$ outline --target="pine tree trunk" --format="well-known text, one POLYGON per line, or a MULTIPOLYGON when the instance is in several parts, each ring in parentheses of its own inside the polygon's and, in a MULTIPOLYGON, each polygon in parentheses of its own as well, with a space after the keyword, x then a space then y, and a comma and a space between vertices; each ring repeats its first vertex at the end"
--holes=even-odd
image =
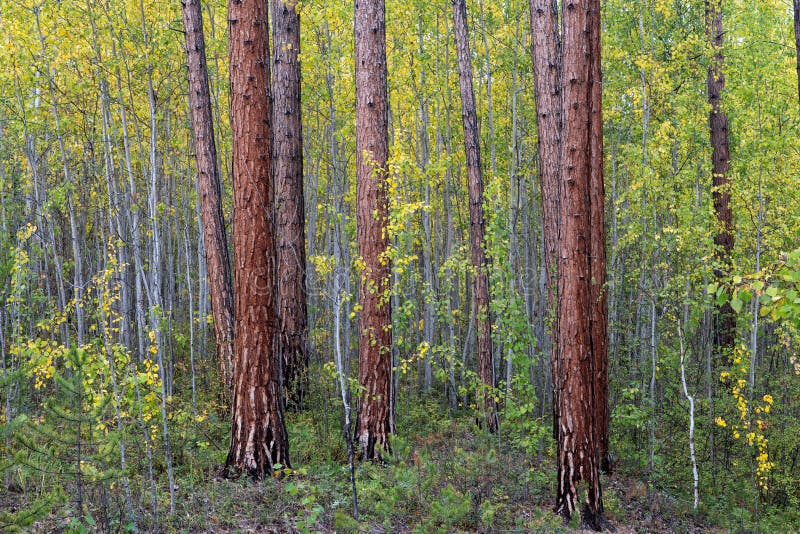
POLYGON ((288 443, 282 413, 280 364, 278 346, 279 329, 276 290, 276 265, 275 230, 272 219, 274 191, 270 174, 271 147, 270 124, 268 27, 266 2, 254 0, 231 1, 228 6, 231 101, 231 124, 233 155, 235 324, 231 445, 226 462, 226 470, 231 477, 244 472, 256 479, 271 475, 278 465, 289 467, 288 443))
POLYGON ((206 263, 208 275, 219 371, 226 390, 230 390, 233 359, 233 338, 234 330, 233 296, 227 240, 222 209, 221 189, 213 125, 200 0, 181 0, 188 70, 189 98, 197 172, 197 177, 206 263))
MULTIPOLYGON (((558 5, 556 0, 530 0, 530 10, 532 37, 532 55, 535 75, 534 86, 538 135, 538 149, 540 164, 545 275, 547 282, 547 304, 545 321, 550 323, 551 355, 551 371, 554 384, 558 373, 557 341, 558 329, 556 309, 557 297, 557 264, 560 187, 561 107, 561 46, 558 25, 558 5)), ((553 408, 553 427, 554 437, 558 437, 558 391, 554 389, 553 408)))
POLYGON ((494 374, 491 335, 491 328, 488 269, 488 264, 484 244, 485 222, 483 212, 483 187, 479 138, 472 75, 470 49, 468 39, 467 16, 465 0, 453 0, 454 31, 458 56, 459 75, 469 197, 471 257, 474 274, 473 280, 474 286, 473 295, 477 326, 477 361, 478 375, 485 388, 483 395, 484 415, 489 432, 495 432, 499 424, 494 397, 490 389, 494 387, 494 374))
POLYGON ((273 0, 273 38, 274 52, 273 97, 274 170, 278 240, 278 283, 280 298, 281 344, 284 384, 287 406, 293 409, 301 409, 306 391, 308 376, 306 277, 305 213, 303 185, 303 153, 301 117, 300 63, 298 57, 300 49, 300 20, 295 0, 273 0))
POLYGON ((590 84, 590 166, 589 189, 591 211, 590 218, 591 246, 591 331, 592 353, 594 361, 594 406, 599 466, 606 474, 612 470, 609 453, 608 370, 608 335, 607 331, 608 317, 606 286, 606 269, 605 206, 602 107, 602 83, 600 37, 601 28, 600 19, 600 0, 590 0, 590 84))
POLYGON ((356 143, 357 211, 357 240, 362 267, 359 276, 358 301, 361 308, 359 316, 359 382, 363 389, 358 405, 356 434, 361 456, 367 459, 379 459, 381 450, 390 452, 391 416, 390 412, 391 348, 390 262, 387 254, 389 239, 387 231, 388 207, 387 161, 388 155, 388 101, 385 33, 385 5, 383 0, 355 0, 356 143))
MULTIPOLYGON (((723 69, 724 62, 721 0, 706 0, 706 22, 713 53, 708 71, 707 84, 708 98, 711 109, 709 114, 710 137, 712 149, 712 194, 715 214, 717 221, 717 232, 714 238, 717 261, 715 276, 720 280, 728 275, 734 243, 730 185, 727 174, 729 169, 728 115, 723 111, 721 102, 725 84, 723 69)), ((715 346, 717 363, 729 363, 734 344, 736 327, 735 314, 728 302, 716 308, 715 346)))
POLYGON ((590 158, 591 104, 590 96, 592 92, 590 31, 592 15, 591 0, 565 0, 563 14, 563 108, 561 174, 562 194, 559 212, 561 221, 558 268, 558 334, 557 345, 559 365, 556 387, 558 402, 558 482, 556 512, 566 518, 575 513, 578 503, 582 502, 582 525, 599 531, 602 506, 598 468, 595 429, 594 366, 592 348, 591 321, 592 312, 591 267, 589 259, 591 252, 590 182, 591 168, 590 158), (578 495, 583 488, 585 495, 578 495))

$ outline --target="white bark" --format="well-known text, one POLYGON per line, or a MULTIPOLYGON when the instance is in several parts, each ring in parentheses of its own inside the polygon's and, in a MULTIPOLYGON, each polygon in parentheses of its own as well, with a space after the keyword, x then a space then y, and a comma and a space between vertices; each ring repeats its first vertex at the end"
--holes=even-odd
POLYGON ((695 423, 694 410, 694 397, 689 394, 686 380, 685 367, 685 353, 683 333, 679 321, 678 328, 678 334, 680 346, 680 359, 681 381, 684 395, 689 403, 689 440, 690 458, 692 466, 693 480, 693 509, 697 510, 699 503, 699 475, 696 458, 694 436, 695 423))

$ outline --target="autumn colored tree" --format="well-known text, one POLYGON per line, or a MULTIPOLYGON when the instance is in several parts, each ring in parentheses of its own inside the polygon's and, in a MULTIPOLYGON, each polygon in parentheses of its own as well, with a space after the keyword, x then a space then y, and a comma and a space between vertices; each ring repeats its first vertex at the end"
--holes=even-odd
POLYGON ((356 117, 357 239, 360 258, 358 297, 360 311, 358 323, 359 383, 363 389, 358 404, 356 435, 362 457, 368 459, 379 459, 381 451, 390 452, 391 413, 390 408, 391 380, 391 341, 390 260, 387 254, 389 245, 387 164, 388 154, 388 105, 385 24, 385 6, 383 0, 354 0, 355 24, 356 117))
POLYGON ((308 380, 308 345, 307 334, 305 212, 303 188, 303 147, 301 113, 300 32, 300 21, 296 0, 272 0, 274 61, 273 80, 273 120, 274 154, 273 166, 276 194, 276 203, 278 254, 278 279, 283 375, 287 406, 296 409, 302 408, 308 380))
POLYGON ((274 193, 270 172, 271 155, 269 54, 267 4, 254 0, 228 3, 232 149, 233 153, 234 226, 235 325, 231 443, 225 466, 229 475, 245 473, 256 479, 271 475, 277 466, 289 467, 289 449, 283 415, 279 347, 279 324, 277 303, 275 229, 272 218, 274 193))
POLYGON ((200 198, 200 213, 202 222, 205 256, 208 275, 219 371, 226 389, 231 388, 231 374, 233 362, 234 317, 233 310, 233 295, 227 239, 222 210, 221 185, 218 165, 208 78, 205 40, 204 36, 200 0, 182 0, 182 9, 188 72, 189 98, 197 173, 197 187, 200 198))

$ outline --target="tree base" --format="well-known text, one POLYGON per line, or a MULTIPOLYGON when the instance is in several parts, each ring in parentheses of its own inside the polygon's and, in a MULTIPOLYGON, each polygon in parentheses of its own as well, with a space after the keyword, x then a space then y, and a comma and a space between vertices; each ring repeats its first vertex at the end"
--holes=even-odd
POLYGON ((616 532, 616 528, 614 526, 605 516, 603 512, 593 513, 588 506, 584 505, 581 511, 581 528, 591 530, 598 532, 602 532, 606 531, 611 532, 616 532))

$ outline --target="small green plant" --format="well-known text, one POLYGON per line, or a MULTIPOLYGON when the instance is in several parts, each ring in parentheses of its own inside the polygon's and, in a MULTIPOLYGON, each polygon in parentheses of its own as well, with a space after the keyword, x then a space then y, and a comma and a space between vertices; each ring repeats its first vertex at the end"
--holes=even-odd
POLYGON ((454 489, 451 484, 441 491, 437 500, 431 503, 431 513, 429 519, 429 525, 439 527, 445 531, 450 531, 453 527, 462 523, 471 511, 471 497, 467 494, 463 494, 454 489))
POLYGON ((337 510, 334 515, 334 527, 336 531, 345 534, 357 533, 360 529, 360 523, 342 510, 337 510))
POLYGON ((319 491, 317 486, 299 478, 293 478, 288 481, 285 486, 285 491, 296 500, 301 507, 297 512, 294 518, 294 524, 298 531, 304 534, 318 531, 319 520, 324 512, 324 508, 318 501, 319 491))
POLYGON ((492 503, 490 500, 486 499, 481 504, 479 509, 481 524, 488 529, 492 529, 494 525, 499 505, 492 503))

